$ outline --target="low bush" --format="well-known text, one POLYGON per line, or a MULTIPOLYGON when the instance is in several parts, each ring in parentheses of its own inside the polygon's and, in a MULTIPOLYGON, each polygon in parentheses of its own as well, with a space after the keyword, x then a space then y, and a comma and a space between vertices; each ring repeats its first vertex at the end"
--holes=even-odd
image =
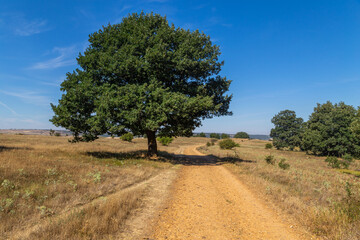
POLYGON ((284 158, 282 158, 278 164, 278 165, 281 169, 286 170, 290 168, 290 166, 287 162, 286 164, 286 159, 284 158))
POLYGON ((342 159, 351 163, 353 161, 353 157, 349 154, 344 154, 342 158, 344 158, 342 159))
POLYGON ((265 145, 265 149, 272 149, 273 147, 274 146, 270 143, 268 143, 265 145))
POLYGON ((249 133, 243 132, 239 132, 235 134, 234 137, 235 138, 243 138, 248 139, 251 137, 247 134, 249 133))
POLYGON ((266 156, 265 159, 266 163, 274 165, 275 163, 275 161, 274 156, 270 155, 266 156))
POLYGON ((125 133, 127 134, 123 134, 120 138, 121 140, 131 142, 133 138, 133 134, 131 133, 125 133))
POLYGON ((57 132, 53 134, 55 135, 53 136, 57 136, 57 137, 61 136, 61 133, 57 132))
POLYGON ((227 134, 223 133, 221 135, 221 139, 227 139, 231 137, 227 134))
POLYGON ((216 133, 211 133, 210 136, 210 138, 220 139, 220 135, 216 133))
POLYGON ((239 147, 240 145, 234 142, 233 140, 229 139, 225 139, 221 141, 220 141, 219 145, 221 149, 231 149, 235 147, 239 147))
POLYGON ((206 134, 204 132, 200 132, 202 133, 198 134, 198 137, 206 137, 206 134))
POLYGON ((350 161, 343 159, 345 160, 340 160, 337 158, 333 156, 330 156, 326 158, 325 161, 326 162, 329 164, 327 165, 333 168, 339 168, 348 169, 348 168, 350 165, 350 161))
POLYGON ((210 142, 207 142, 206 146, 208 146, 208 147, 212 145, 210 142))
POLYGON ((167 146, 173 141, 173 138, 172 137, 162 136, 160 137, 157 138, 157 139, 162 145, 167 146))

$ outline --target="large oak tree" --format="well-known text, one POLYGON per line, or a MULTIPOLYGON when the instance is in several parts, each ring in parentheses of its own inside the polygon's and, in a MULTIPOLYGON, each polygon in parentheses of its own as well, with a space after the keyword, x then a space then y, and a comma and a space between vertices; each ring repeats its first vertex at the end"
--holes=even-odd
POLYGON ((55 115, 50 121, 73 132, 74 141, 93 141, 103 134, 120 135, 130 131, 135 135, 147 135, 148 141, 148 151, 150 155, 157 154, 156 135, 177 136, 191 136, 194 129, 201 125, 201 120, 215 116, 232 115, 228 110, 231 96, 224 94, 228 91, 231 81, 219 75, 223 62, 219 60, 220 52, 219 47, 211 42, 210 37, 201 32, 185 30, 168 23, 167 19, 157 14, 135 13, 123 19, 120 24, 109 25, 90 35, 89 40, 90 46, 76 59, 80 67, 71 73, 67 73, 67 77, 61 85, 61 89, 64 93, 59 101, 58 105, 51 105, 55 115))

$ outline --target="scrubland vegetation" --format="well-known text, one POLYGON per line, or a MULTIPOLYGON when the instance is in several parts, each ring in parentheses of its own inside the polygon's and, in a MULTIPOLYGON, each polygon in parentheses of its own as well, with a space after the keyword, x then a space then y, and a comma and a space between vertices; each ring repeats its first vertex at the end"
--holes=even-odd
MULTIPOLYGON (((144 188, 130 188, 150 179, 173 166, 168 158, 160 157, 154 161, 144 158, 147 148, 146 139, 135 139, 131 142, 122 141, 118 139, 102 138, 92 143, 69 143, 67 137, 59 137, 3 134, 0 139, 0 239, 6 239, 11 237, 19 239, 50 239, 56 236, 56 239, 99 239, 108 238, 122 231, 125 221, 133 210, 141 207, 142 202, 145 192, 144 188)), ((186 138, 182 139, 176 139, 172 146, 159 148, 166 151, 163 156, 169 156, 166 152, 174 153, 184 145, 189 145, 189 141, 206 142, 200 138, 186 138)))
POLYGON ((214 146, 210 145, 200 148, 202 152, 216 156, 245 183, 259 196, 266 199, 268 204, 284 212, 301 224, 307 227, 309 231, 325 239, 359 239, 360 235, 360 187, 359 174, 360 164, 359 160, 353 160, 348 170, 329 167, 325 157, 321 157, 304 153, 306 152, 278 150, 264 147, 270 142, 258 140, 247 140, 233 139, 242 146, 232 150, 222 150, 216 143, 214 146))

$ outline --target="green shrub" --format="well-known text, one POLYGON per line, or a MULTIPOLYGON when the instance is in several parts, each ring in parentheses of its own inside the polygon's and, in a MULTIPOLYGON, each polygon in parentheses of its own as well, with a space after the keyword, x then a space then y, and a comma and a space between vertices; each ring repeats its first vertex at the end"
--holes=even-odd
POLYGON ((353 160, 353 157, 349 154, 344 154, 342 158, 344 159, 342 160, 348 161, 350 164, 353 160))
POLYGON ((274 165, 275 163, 275 161, 274 156, 270 155, 266 156, 265 159, 266 163, 274 165))
POLYGON ((334 156, 330 156, 326 158, 325 161, 326 162, 329 164, 327 165, 333 168, 340 168, 340 164, 339 160, 335 157, 334 156))
POLYGON ((211 133, 210 136, 210 138, 220 139, 220 135, 216 133, 211 133))
POLYGON ((282 158, 278 164, 278 165, 281 169, 286 170, 290 168, 290 166, 287 162, 286 164, 286 159, 284 158, 282 158))
POLYGON ((57 136, 57 137, 61 136, 61 133, 57 132, 53 134, 55 135, 53 136, 57 136))
POLYGON ((157 138, 157 139, 162 145, 167 146, 173 141, 173 138, 172 137, 162 136, 160 137, 157 138))
POLYGON ((227 134, 223 133, 221 135, 221 139, 227 139, 231 137, 227 134))
POLYGON ((244 138, 248 139, 251 137, 247 134, 249 133, 243 132, 239 132, 235 134, 234 137, 235 138, 244 138))
POLYGON ((273 147, 274 146, 270 143, 268 143, 265 145, 265 149, 272 149, 273 147))
POLYGON ((205 133, 202 132, 197 136, 202 137, 206 137, 205 133))
POLYGON ((217 139, 211 139, 210 142, 211 140, 211 145, 214 146, 215 144, 216 141, 217 143, 217 139))
POLYGON ((329 164, 327 165, 333 168, 339 168, 348 169, 349 165, 350 167, 350 163, 349 161, 344 159, 345 160, 340 160, 337 158, 333 156, 330 156, 326 158, 325 161, 326 162, 329 164))
POLYGON ((207 142, 206 146, 208 146, 208 147, 212 145, 210 142, 207 142))
POLYGON ((120 138, 121 140, 131 142, 133 138, 133 134, 131 133, 125 133, 127 134, 123 134, 120 138))
POLYGON ((233 140, 229 139, 225 139, 221 141, 220 141, 219 145, 221 149, 231 149, 235 147, 239 147, 240 145, 234 142, 233 140))

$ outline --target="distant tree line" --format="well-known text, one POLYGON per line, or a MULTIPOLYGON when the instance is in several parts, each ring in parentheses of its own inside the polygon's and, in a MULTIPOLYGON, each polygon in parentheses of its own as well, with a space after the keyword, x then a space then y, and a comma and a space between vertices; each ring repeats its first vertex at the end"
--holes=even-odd
POLYGON ((273 139, 273 145, 278 149, 282 149, 286 148, 292 150, 297 147, 304 151, 323 156, 334 156, 341 157, 347 154, 358 157, 360 156, 360 107, 357 111, 353 106, 347 105, 343 102, 333 104, 329 101, 323 104, 318 103, 313 112, 310 116, 308 121, 304 122, 302 118, 297 117, 295 112, 290 110, 284 110, 275 115, 271 120, 275 127, 271 131, 270 135, 273 139))
MULTIPOLYGON (((209 137, 211 138, 220 139, 226 139, 230 138, 230 135, 225 133, 220 134, 218 133, 210 133, 209 137)), ((244 132, 237 132, 234 136, 234 138, 245 138, 249 139, 250 137, 248 133, 244 132)), ((206 134, 202 132, 201 133, 194 135, 197 137, 206 137, 206 134)))

